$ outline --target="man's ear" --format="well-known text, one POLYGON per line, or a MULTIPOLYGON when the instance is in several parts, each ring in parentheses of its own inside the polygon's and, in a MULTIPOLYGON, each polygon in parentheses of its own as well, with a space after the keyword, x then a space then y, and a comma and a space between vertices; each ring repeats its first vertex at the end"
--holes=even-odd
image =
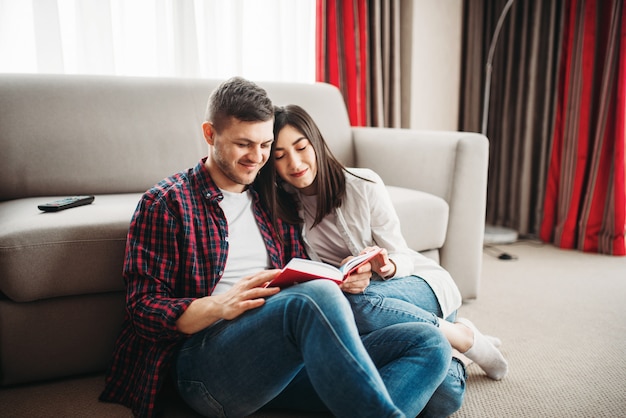
POLYGON ((215 131, 213 126, 212 123, 207 121, 202 124, 202 127, 205 140, 208 144, 212 146, 214 145, 214 141, 215 131))

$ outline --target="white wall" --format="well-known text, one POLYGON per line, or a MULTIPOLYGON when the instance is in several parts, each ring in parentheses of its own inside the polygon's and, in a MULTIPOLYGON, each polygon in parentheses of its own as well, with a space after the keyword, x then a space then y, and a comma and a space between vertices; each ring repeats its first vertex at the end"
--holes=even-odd
POLYGON ((402 23, 403 45, 402 56, 403 90, 403 110, 402 121, 403 127, 417 129, 440 130, 457 130, 459 101, 461 54, 462 7, 462 0, 402 0, 402 23))

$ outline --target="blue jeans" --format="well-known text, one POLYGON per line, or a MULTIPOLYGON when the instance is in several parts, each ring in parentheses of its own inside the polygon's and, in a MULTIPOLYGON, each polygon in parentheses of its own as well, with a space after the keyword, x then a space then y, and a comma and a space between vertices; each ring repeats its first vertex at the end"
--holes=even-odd
POLYGON ((425 406, 445 377, 450 360, 450 346, 436 328, 428 324, 412 323, 396 324, 360 337, 349 304, 337 285, 329 281, 317 280, 288 288, 267 299, 264 306, 248 312, 232 321, 220 321, 191 337, 180 349, 174 362, 179 393, 192 408, 203 415, 219 417, 249 415, 275 399, 272 407, 327 408, 337 417, 415 417, 425 406))
MULTIPOLYGON (((358 329, 361 334, 366 334, 393 324, 411 322, 424 323, 438 326, 442 313, 436 297, 429 285, 422 278, 415 276, 408 276, 385 281, 372 281, 362 294, 345 294, 353 310, 358 329)), ((466 378, 465 366, 457 359, 453 358, 444 381, 419 417, 434 417, 449 416, 460 408, 464 399, 466 378)), ((453 321, 456 316, 456 312, 446 319, 453 321)))

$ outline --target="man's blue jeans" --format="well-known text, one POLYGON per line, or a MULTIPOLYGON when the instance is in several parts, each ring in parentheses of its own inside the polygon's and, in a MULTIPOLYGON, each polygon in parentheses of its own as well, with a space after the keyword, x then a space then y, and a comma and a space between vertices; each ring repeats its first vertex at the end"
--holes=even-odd
MULTIPOLYGON (((422 278, 415 276, 409 276, 385 281, 372 281, 362 294, 346 294, 354 313, 359 333, 366 334, 393 324, 411 322, 425 323, 437 326, 442 313, 436 297, 430 286, 422 278)), ((465 368, 459 359, 453 358, 444 381, 420 415, 424 417, 436 417, 449 416, 460 408, 464 399, 466 376, 465 368)), ((456 312, 446 319, 453 322, 456 317, 456 312)))
POLYGON ((180 394, 191 407, 203 415, 220 417, 249 415, 276 398, 273 406, 283 407, 318 408, 325 406, 337 417, 389 417, 416 416, 422 410, 444 378, 450 362, 450 347, 437 328, 429 324, 413 322, 397 324, 377 330, 360 338, 350 306, 337 284, 324 280, 317 280, 290 287, 267 299, 264 306, 248 312, 232 321, 221 321, 191 337, 180 349, 175 360, 175 371, 180 394))

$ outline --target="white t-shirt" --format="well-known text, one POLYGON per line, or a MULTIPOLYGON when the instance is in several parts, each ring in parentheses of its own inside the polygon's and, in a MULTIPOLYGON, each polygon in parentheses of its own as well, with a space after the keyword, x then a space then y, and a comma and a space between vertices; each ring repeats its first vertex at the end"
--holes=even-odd
POLYGON ((220 204, 228 223, 228 232, 227 241, 229 245, 227 259, 223 276, 214 289, 213 295, 224 293, 240 280, 245 277, 269 268, 269 257, 260 231, 253 214, 253 200, 250 192, 236 193, 222 190, 223 198, 220 204))

